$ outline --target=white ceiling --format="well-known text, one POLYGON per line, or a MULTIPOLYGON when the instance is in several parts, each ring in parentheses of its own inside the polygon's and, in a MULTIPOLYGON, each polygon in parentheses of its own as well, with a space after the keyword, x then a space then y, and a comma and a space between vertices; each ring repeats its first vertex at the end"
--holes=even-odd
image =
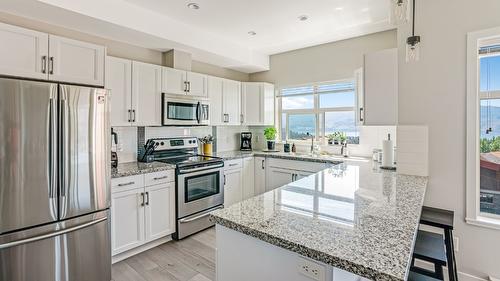
POLYGON ((175 20, 198 28, 204 32, 220 35, 228 40, 247 46, 251 49, 261 53, 269 55, 346 38, 353 37, 393 28, 389 23, 389 0, 214 0, 124 0, 136 5, 166 16, 175 20), (187 9, 187 3, 194 2, 200 5, 200 10, 187 9), (307 15, 309 19, 305 21, 297 20, 300 15, 307 15), (250 36, 248 31, 255 31, 258 35, 250 36))
POLYGON ((192 53, 193 59, 245 72, 255 72, 269 69, 269 55, 329 42, 350 38, 394 28, 389 24, 389 0, 383 0, 147 0, 0 0, 0 11, 16 14, 72 29, 148 48, 161 50, 177 49, 192 53), (198 11, 186 8, 189 2, 197 2, 201 7, 198 11), (300 15, 306 15, 310 18, 306 21, 297 20, 300 15), (252 37, 247 33, 251 30, 258 34, 252 37))

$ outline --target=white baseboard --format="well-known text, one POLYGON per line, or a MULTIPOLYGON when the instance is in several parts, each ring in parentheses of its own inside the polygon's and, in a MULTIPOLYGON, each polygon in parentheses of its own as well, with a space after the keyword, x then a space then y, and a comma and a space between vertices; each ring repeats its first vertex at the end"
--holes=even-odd
POLYGON ((166 237, 160 238, 138 247, 127 251, 116 255, 112 257, 112 264, 119 262, 130 257, 158 246, 167 242, 168 242, 172 240, 171 234, 166 237))

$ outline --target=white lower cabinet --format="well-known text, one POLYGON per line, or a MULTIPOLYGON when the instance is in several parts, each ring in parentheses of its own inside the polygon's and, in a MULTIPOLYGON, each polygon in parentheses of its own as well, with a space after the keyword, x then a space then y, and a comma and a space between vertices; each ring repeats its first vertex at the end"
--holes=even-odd
MULTIPOLYGON (((111 227, 112 241, 112 255, 116 255, 132 249, 157 239, 171 234, 175 232, 175 182, 171 181, 149 186, 137 186, 134 188, 121 189, 117 187, 121 185, 133 186, 130 184, 138 182, 143 184, 145 175, 140 175, 122 178, 112 179, 111 227)), ((170 177, 173 171, 165 171, 163 177, 170 177)))
POLYGON ((145 235, 144 226, 144 218, 145 208, 141 207, 142 201, 143 188, 113 193, 112 196, 111 218, 112 248, 112 254, 114 255, 134 248, 143 244, 145 235))
POLYGON ((243 196, 243 200, 249 199, 255 195, 254 172, 255 167, 254 166, 254 159, 253 157, 243 158, 243 186, 242 190, 243 196))
POLYGON ((224 206, 227 207, 235 203, 242 201, 243 197, 243 178, 242 159, 237 159, 235 160, 225 161, 224 180, 224 206))
POLYGON ((272 190, 303 178, 327 168, 331 164, 323 163, 311 162, 303 161, 269 158, 267 159, 266 174, 266 191, 272 190))
POLYGON ((266 187, 266 158, 264 157, 254 157, 254 191, 255 195, 263 194, 266 190, 265 185, 266 187))
POLYGON ((266 191, 269 191, 274 189, 288 184, 294 181, 294 179, 295 171, 293 170, 278 168, 270 167, 268 173, 267 177, 269 178, 268 184, 266 186, 266 191))

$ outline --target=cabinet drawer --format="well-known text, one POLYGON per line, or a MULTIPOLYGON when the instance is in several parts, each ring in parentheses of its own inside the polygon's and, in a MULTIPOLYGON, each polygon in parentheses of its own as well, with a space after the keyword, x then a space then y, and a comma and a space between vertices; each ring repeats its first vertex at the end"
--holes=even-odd
POLYGON ((224 162, 224 170, 231 170, 238 169, 242 169, 242 159, 236 159, 232 160, 229 160, 224 162))
POLYGON ((140 188, 144 187, 144 176, 142 175, 135 175, 133 176, 123 177, 117 178, 113 178, 111 181, 112 192, 116 192, 135 189, 136 188, 140 188))
POLYGON ((162 171, 158 172, 150 173, 144 175, 144 185, 147 186, 155 185, 165 183, 171 182, 175 181, 175 174, 173 169, 171 170, 162 171))

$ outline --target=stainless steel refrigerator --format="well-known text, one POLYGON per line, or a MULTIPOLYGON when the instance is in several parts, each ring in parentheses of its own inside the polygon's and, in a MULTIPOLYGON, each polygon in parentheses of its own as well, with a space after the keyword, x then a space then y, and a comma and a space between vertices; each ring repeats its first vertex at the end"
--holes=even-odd
POLYGON ((109 123, 108 94, 106 90, 53 83, 0 78, 0 281, 7 281, 48 281, 111 280, 110 227, 109 220, 110 194, 110 127, 109 123))

